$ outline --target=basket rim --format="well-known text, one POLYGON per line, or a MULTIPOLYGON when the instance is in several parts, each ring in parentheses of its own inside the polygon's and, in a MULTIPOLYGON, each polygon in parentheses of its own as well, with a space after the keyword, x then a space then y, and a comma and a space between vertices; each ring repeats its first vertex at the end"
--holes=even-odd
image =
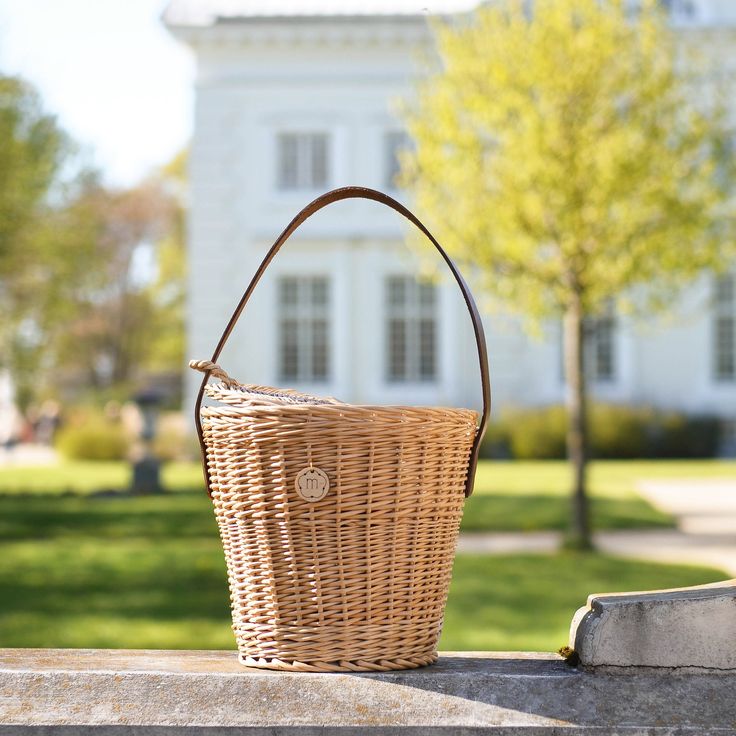
POLYGON ((208 412, 224 412, 236 414, 271 413, 316 411, 338 415, 355 411, 374 414, 393 413, 399 412, 412 413, 418 412, 445 413, 472 416, 477 420, 481 413, 473 409, 461 407, 434 406, 391 405, 351 404, 346 403, 332 404, 298 404, 239 406, 235 404, 221 403, 215 405, 202 405, 201 412, 204 416, 208 412))

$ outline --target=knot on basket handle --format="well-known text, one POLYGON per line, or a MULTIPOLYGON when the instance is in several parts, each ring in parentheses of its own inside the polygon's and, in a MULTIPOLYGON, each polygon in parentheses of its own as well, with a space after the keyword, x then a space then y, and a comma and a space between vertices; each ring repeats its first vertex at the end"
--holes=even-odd
POLYGON ((205 373, 209 373, 212 377, 220 379, 225 385, 232 387, 238 385, 238 381, 230 377, 218 364, 208 360, 191 360, 189 363, 189 367, 195 370, 205 373))

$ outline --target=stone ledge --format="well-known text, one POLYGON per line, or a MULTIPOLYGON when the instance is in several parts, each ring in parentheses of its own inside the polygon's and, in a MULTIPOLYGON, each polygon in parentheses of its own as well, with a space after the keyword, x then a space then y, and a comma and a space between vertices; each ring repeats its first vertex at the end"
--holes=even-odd
POLYGON ((295 674, 247 669, 238 663, 234 652, 117 650, 38 650, 0 649, 0 736, 233 736, 237 734, 372 734, 522 734, 529 736, 576 734, 661 734, 702 733, 736 734, 736 674, 682 674, 647 672, 626 674, 590 673, 571 668, 555 655, 527 653, 446 653, 435 666, 409 671, 378 674, 295 674))
POLYGON ((583 668, 599 671, 624 672, 631 669, 656 668, 705 673, 736 673, 736 579, 723 582, 687 588, 643 592, 597 595, 589 596, 587 606, 578 610, 571 624, 570 647, 574 649, 583 668))

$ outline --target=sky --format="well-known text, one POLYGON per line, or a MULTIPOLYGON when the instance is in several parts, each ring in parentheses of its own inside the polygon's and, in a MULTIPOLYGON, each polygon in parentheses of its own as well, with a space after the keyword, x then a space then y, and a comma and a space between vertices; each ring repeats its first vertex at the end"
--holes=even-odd
POLYGON ((159 20, 166 0, 0 0, 0 73, 21 75, 33 83, 41 93, 47 111, 56 114, 61 125, 85 150, 110 184, 124 186, 133 184, 151 169, 168 161, 187 144, 191 134, 194 63, 190 52, 171 37, 159 20))

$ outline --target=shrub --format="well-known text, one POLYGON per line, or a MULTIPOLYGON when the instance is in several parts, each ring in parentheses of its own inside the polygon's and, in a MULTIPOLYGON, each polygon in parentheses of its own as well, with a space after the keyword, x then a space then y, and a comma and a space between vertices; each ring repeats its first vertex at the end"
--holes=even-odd
POLYGON ((532 410, 516 410, 508 412, 503 420, 507 428, 512 456, 517 459, 561 459, 566 457, 566 438, 567 416, 564 407, 556 405, 532 410))
POLYGON ((592 457, 604 459, 628 459, 652 456, 652 430, 656 425, 656 416, 652 409, 608 404, 594 404, 589 411, 590 435, 590 453, 592 457))
MULTIPOLYGON (((660 458, 702 458, 715 456, 718 448, 719 424, 717 418, 709 416, 689 416, 675 412, 661 412, 651 408, 609 404, 594 404, 589 407, 590 453, 591 458, 610 459, 660 458)), ((564 459, 566 455, 567 416, 564 406, 554 405, 542 408, 507 410, 490 424, 481 451, 482 457, 501 459, 512 457, 516 459, 564 459)))
POLYGON ((591 412, 591 453, 594 458, 701 458, 714 457, 717 453, 719 437, 719 420, 714 416, 691 416, 676 412, 664 412, 651 409, 609 405, 596 405, 591 412))
POLYGON ((121 424, 93 415, 61 429, 56 435, 56 446, 60 453, 68 459, 83 460, 121 460, 127 457, 131 443, 130 438, 121 424))
POLYGON ((507 423, 501 420, 493 420, 488 425, 480 449, 480 457, 488 459, 510 459, 512 456, 510 440, 510 436, 507 423))
POLYGON ((659 416, 652 440, 655 456, 663 458, 701 458, 714 457, 718 452, 720 428, 720 422, 716 417, 703 415, 697 416, 687 416, 675 413, 666 413, 659 416))
POLYGON ((162 414, 159 420, 155 438, 153 444, 153 452, 156 457, 164 461, 186 460, 199 459, 200 455, 199 443, 195 434, 189 424, 189 418, 184 416, 179 412, 167 412, 162 414))

